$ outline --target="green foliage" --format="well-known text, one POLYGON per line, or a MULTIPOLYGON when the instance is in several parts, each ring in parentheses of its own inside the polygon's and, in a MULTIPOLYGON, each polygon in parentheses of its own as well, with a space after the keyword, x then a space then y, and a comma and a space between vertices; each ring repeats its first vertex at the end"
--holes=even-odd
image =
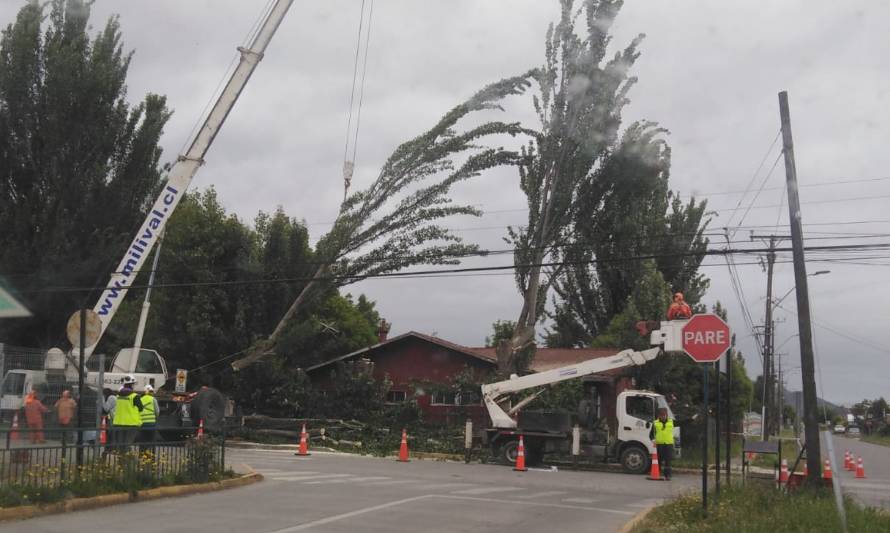
MULTIPOLYGON (((691 492, 659 506, 632 529, 633 533, 723 533, 773 531, 786 531, 824 533, 841 531, 840 524, 834 500, 829 490, 801 491, 789 494, 770 486, 750 483, 722 489, 720 500, 710 507, 707 518, 703 516, 701 498, 697 492, 691 492)), ((890 527, 890 515, 875 508, 861 506, 848 497, 845 503, 849 531, 866 533, 887 531, 890 527)))
POLYGON ((120 258, 158 188, 161 178, 159 139, 170 114, 164 97, 151 94, 132 107, 126 100, 126 78, 133 52, 124 51, 118 20, 112 16, 92 39, 88 34, 91 2, 80 0, 53 0, 45 14, 46 4, 31 0, 21 8, 15 22, 4 29, 0 45, 0 167, 5 170, 0 189, 0 268, 25 296, 25 303, 36 315, 28 321, 3 321, 0 332, 7 343, 53 345, 61 340, 68 315, 82 305, 83 295, 71 292, 28 292, 52 286, 90 286, 103 279, 111 267, 108 257, 120 258))
POLYGON ((306 412, 314 416, 371 422, 384 411, 386 395, 392 384, 387 380, 380 381, 374 378, 371 371, 373 364, 360 360, 355 362, 337 363, 336 368, 331 371, 331 381, 334 387, 325 395, 315 394, 313 399, 306 400, 306 412))
POLYGON ((485 347, 496 347, 499 342, 504 340, 508 340, 512 337, 516 324, 514 321, 504 320, 497 320, 492 325, 492 336, 487 336, 485 339, 485 347))
POLYGON ((565 410, 576 414, 581 401, 585 398, 583 380, 575 380, 570 380, 555 384, 549 387, 531 404, 530 409, 559 410, 565 410))

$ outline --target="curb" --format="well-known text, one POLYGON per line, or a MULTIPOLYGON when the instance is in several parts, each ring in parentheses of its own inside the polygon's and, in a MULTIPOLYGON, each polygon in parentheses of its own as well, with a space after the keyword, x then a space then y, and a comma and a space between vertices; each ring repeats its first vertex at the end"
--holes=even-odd
POLYGON ((629 533, 651 513, 658 505, 653 505, 649 507, 644 509, 639 512, 628 522, 619 529, 617 533, 629 533))
POLYGON ((52 504, 21 506, 9 508, 0 508, 0 522, 26 519, 55 514, 93 509, 126 503, 132 503, 170 497, 174 497, 211 492, 249 485, 263 480, 262 474, 252 471, 237 478, 200 484, 179 485, 160 487, 127 493, 110 494, 84 498, 74 498, 52 504))

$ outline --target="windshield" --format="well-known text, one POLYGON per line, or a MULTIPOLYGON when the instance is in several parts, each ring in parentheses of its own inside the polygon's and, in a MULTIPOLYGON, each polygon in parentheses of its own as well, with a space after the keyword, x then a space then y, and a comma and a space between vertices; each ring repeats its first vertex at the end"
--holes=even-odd
POLYGON ((7 375, 3 383, 2 392, 5 395, 22 395, 25 379, 25 375, 20 373, 10 372, 7 375))

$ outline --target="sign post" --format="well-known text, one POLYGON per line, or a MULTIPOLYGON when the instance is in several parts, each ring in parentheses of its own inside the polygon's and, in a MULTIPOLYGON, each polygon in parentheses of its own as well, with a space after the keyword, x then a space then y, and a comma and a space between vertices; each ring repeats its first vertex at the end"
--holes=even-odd
POLYGON ((701 364, 703 375, 703 406, 704 432, 702 446, 702 498, 703 512, 707 516, 707 499, 708 481, 707 477, 708 463, 708 435, 710 423, 709 410, 709 377, 710 363, 717 362, 725 351, 731 346, 731 335, 729 327, 720 317, 714 314, 696 314, 682 328, 682 348, 695 361, 701 364))
POLYGON ((184 369, 178 369, 176 374, 175 391, 177 393, 185 393, 187 389, 186 390, 187 377, 188 371, 184 369))

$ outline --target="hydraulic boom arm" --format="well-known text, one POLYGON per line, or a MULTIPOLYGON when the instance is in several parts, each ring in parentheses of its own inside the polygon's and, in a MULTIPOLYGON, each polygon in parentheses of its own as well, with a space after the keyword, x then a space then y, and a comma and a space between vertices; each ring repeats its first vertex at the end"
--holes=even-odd
POLYGON ((93 310, 101 319, 101 329, 95 343, 88 347, 84 355, 88 359, 113 318, 132 284, 163 231, 166 224, 204 160, 206 154, 225 120, 262 57, 269 43, 294 0, 277 0, 256 33, 248 48, 239 48, 242 57, 187 151, 179 156, 171 170, 166 184, 111 277, 93 310))

